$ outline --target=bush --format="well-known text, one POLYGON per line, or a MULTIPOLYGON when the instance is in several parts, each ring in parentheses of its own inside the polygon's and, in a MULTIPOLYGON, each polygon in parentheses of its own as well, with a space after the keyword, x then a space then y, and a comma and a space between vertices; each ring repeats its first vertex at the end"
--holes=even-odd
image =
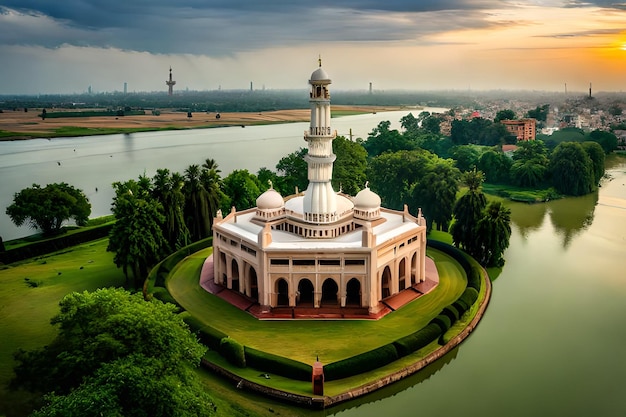
POLYGON ((481 273, 479 267, 475 266, 473 266, 469 275, 468 276, 468 287, 469 287, 473 288, 480 292, 481 284, 481 273))
POLYGON ((459 318, 463 316, 463 314, 467 311, 469 307, 463 300, 459 299, 452 305, 457 309, 457 310, 459 313, 459 318))
POLYGON ((245 368, 246 366, 244 347, 239 343, 230 337, 226 337, 221 340, 220 345, 220 352, 222 356, 226 359, 232 364, 238 367, 245 368))
POLYGON ((398 359, 398 353, 393 343, 391 343, 349 358, 329 364, 324 366, 324 373, 325 381, 329 381, 341 379, 356 375, 376 369, 386 365, 398 359))
POLYGON ((444 315, 448 316, 452 324, 457 321, 460 317, 461 315, 457 309, 452 305, 449 305, 444 308, 440 314, 444 314, 444 315))
POLYGON ((440 314, 432 320, 429 324, 431 323, 435 324, 439 326, 441 330, 441 333, 445 333, 451 326, 453 323, 448 316, 444 314, 440 314))
POLYGON ((153 297, 165 303, 170 303, 176 306, 181 310, 182 310, 182 308, 178 303, 170 294, 167 290, 166 288, 160 287, 155 287, 152 293, 153 297))
POLYGON ((466 288, 466 289, 459 299, 460 300, 467 304, 468 308, 470 307, 477 301, 478 297, 478 292, 475 288, 469 287, 466 288))
POLYGON ((247 365, 260 371, 273 373, 279 375, 292 379, 304 381, 310 381, 312 377, 312 366, 304 363, 269 353, 257 350, 244 345, 245 360, 247 365))
POLYGON ((201 343, 213 350, 220 351, 221 340, 228 337, 228 335, 210 326, 207 326, 203 324, 187 312, 181 314, 184 321, 197 336, 201 343))
POLYGON ((398 353, 399 357, 404 357, 426 346, 439 337, 442 333, 441 328, 436 324, 431 322, 423 328, 409 335, 397 340, 393 343, 398 353))

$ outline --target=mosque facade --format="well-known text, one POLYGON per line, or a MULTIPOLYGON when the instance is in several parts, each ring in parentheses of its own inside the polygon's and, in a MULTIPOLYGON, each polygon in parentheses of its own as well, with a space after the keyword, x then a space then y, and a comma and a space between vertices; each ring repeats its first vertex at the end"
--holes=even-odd
POLYGON ((237 292, 259 304, 265 312, 283 307, 296 308, 356 308, 366 310, 368 314, 376 314, 384 308, 384 300, 426 280, 426 223, 420 211, 416 217, 410 214, 406 205, 402 212, 381 207, 381 198, 367 186, 353 197, 335 191, 331 183, 335 156, 331 145, 337 133, 332 130, 329 86, 332 82, 319 61, 319 66, 310 76, 310 128, 303 134, 308 146, 307 162, 309 183, 306 191, 284 197, 271 187, 257 198, 256 207, 240 211, 233 208, 225 217, 219 211, 213 223, 213 263, 215 284, 237 292))

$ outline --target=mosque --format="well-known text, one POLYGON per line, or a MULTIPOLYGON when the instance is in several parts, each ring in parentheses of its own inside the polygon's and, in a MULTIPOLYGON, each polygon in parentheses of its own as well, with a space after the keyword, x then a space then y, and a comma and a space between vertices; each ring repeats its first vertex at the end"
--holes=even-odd
POLYGON ((331 144, 337 133, 331 129, 330 79, 319 61, 319 66, 310 76, 310 128, 303 133, 309 151, 305 157, 308 167, 308 186, 306 191, 285 197, 271 187, 257 198, 255 208, 239 211, 234 208, 225 216, 218 212, 213 224, 213 284, 245 297, 257 306, 261 315, 283 310, 331 311, 350 308, 370 316, 380 315, 388 306, 385 301, 403 292, 417 288, 426 281, 426 269, 434 266, 433 261, 426 257, 426 223, 420 209, 417 217, 410 215, 407 206, 401 211, 382 208, 380 197, 367 186, 353 197, 335 191, 331 184, 335 157, 331 144))

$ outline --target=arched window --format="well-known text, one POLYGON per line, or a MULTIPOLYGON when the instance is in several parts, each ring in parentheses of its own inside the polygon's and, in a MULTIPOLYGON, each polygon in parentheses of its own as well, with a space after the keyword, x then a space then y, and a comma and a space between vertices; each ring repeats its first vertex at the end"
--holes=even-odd
POLYGON ((249 286, 250 292, 249 296, 255 300, 258 301, 258 281, 256 271, 254 267, 250 266, 249 273, 249 286))

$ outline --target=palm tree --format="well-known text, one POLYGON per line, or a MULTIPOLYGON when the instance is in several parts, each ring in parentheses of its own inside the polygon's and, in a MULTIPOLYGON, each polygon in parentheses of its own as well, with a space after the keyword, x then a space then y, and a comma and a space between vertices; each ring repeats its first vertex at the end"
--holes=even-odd
POLYGON ((486 198, 481 189, 484 178, 483 173, 475 169, 462 174, 462 183, 468 187, 467 192, 457 200, 453 210, 455 220, 451 227, 450 231, 452 235, 453 243, 458 247, 463 249, 472 255, 476 252, 476 241, 474 233, 474 228, 481 216, 481 214, 486 205, 486 198))
POLYGON ((218 169, 218 165, 214 159, 207 158, 202 166, 201 181, 206 192, 209 214, 210 212, 209 222, 209 226, 211 229, 213 221, 224 195, 222 191, 222 180, 220 174, 221 171, 218 169))
POLYGON ((198 240, 210 236, 211 213, 209 206, 209 199, 205 188, 201 179, 202 172, 199 166, 194 164, 189 166, 185 171, 184 176, 185 180, 184 187, 185 203, 184 214, 186 223, 193 240, 198 240))
POLYGON ((189 244, 190 238, 189 230, 186 225, 183 210, 185 201, 185 197, 182 190, 184 183, 184 177, 178 173, 170 173, 168 169, 158 169, 156 174, 153 178, 153 187, 152 191, 153 197, 161 203, 164 209, 165 220, 163 233, 172 249, 177 249, 189 244))
POLYGON ((475 256, 482 265, 489 266, 502 266, 504 262, 502 255, 508 246, 511 233, 510 218, 510 210, 502 205, 500 201, 494 201, 489 204, 485 211, 483 216, 476 225, 476 237, 479 253, 475 256))

